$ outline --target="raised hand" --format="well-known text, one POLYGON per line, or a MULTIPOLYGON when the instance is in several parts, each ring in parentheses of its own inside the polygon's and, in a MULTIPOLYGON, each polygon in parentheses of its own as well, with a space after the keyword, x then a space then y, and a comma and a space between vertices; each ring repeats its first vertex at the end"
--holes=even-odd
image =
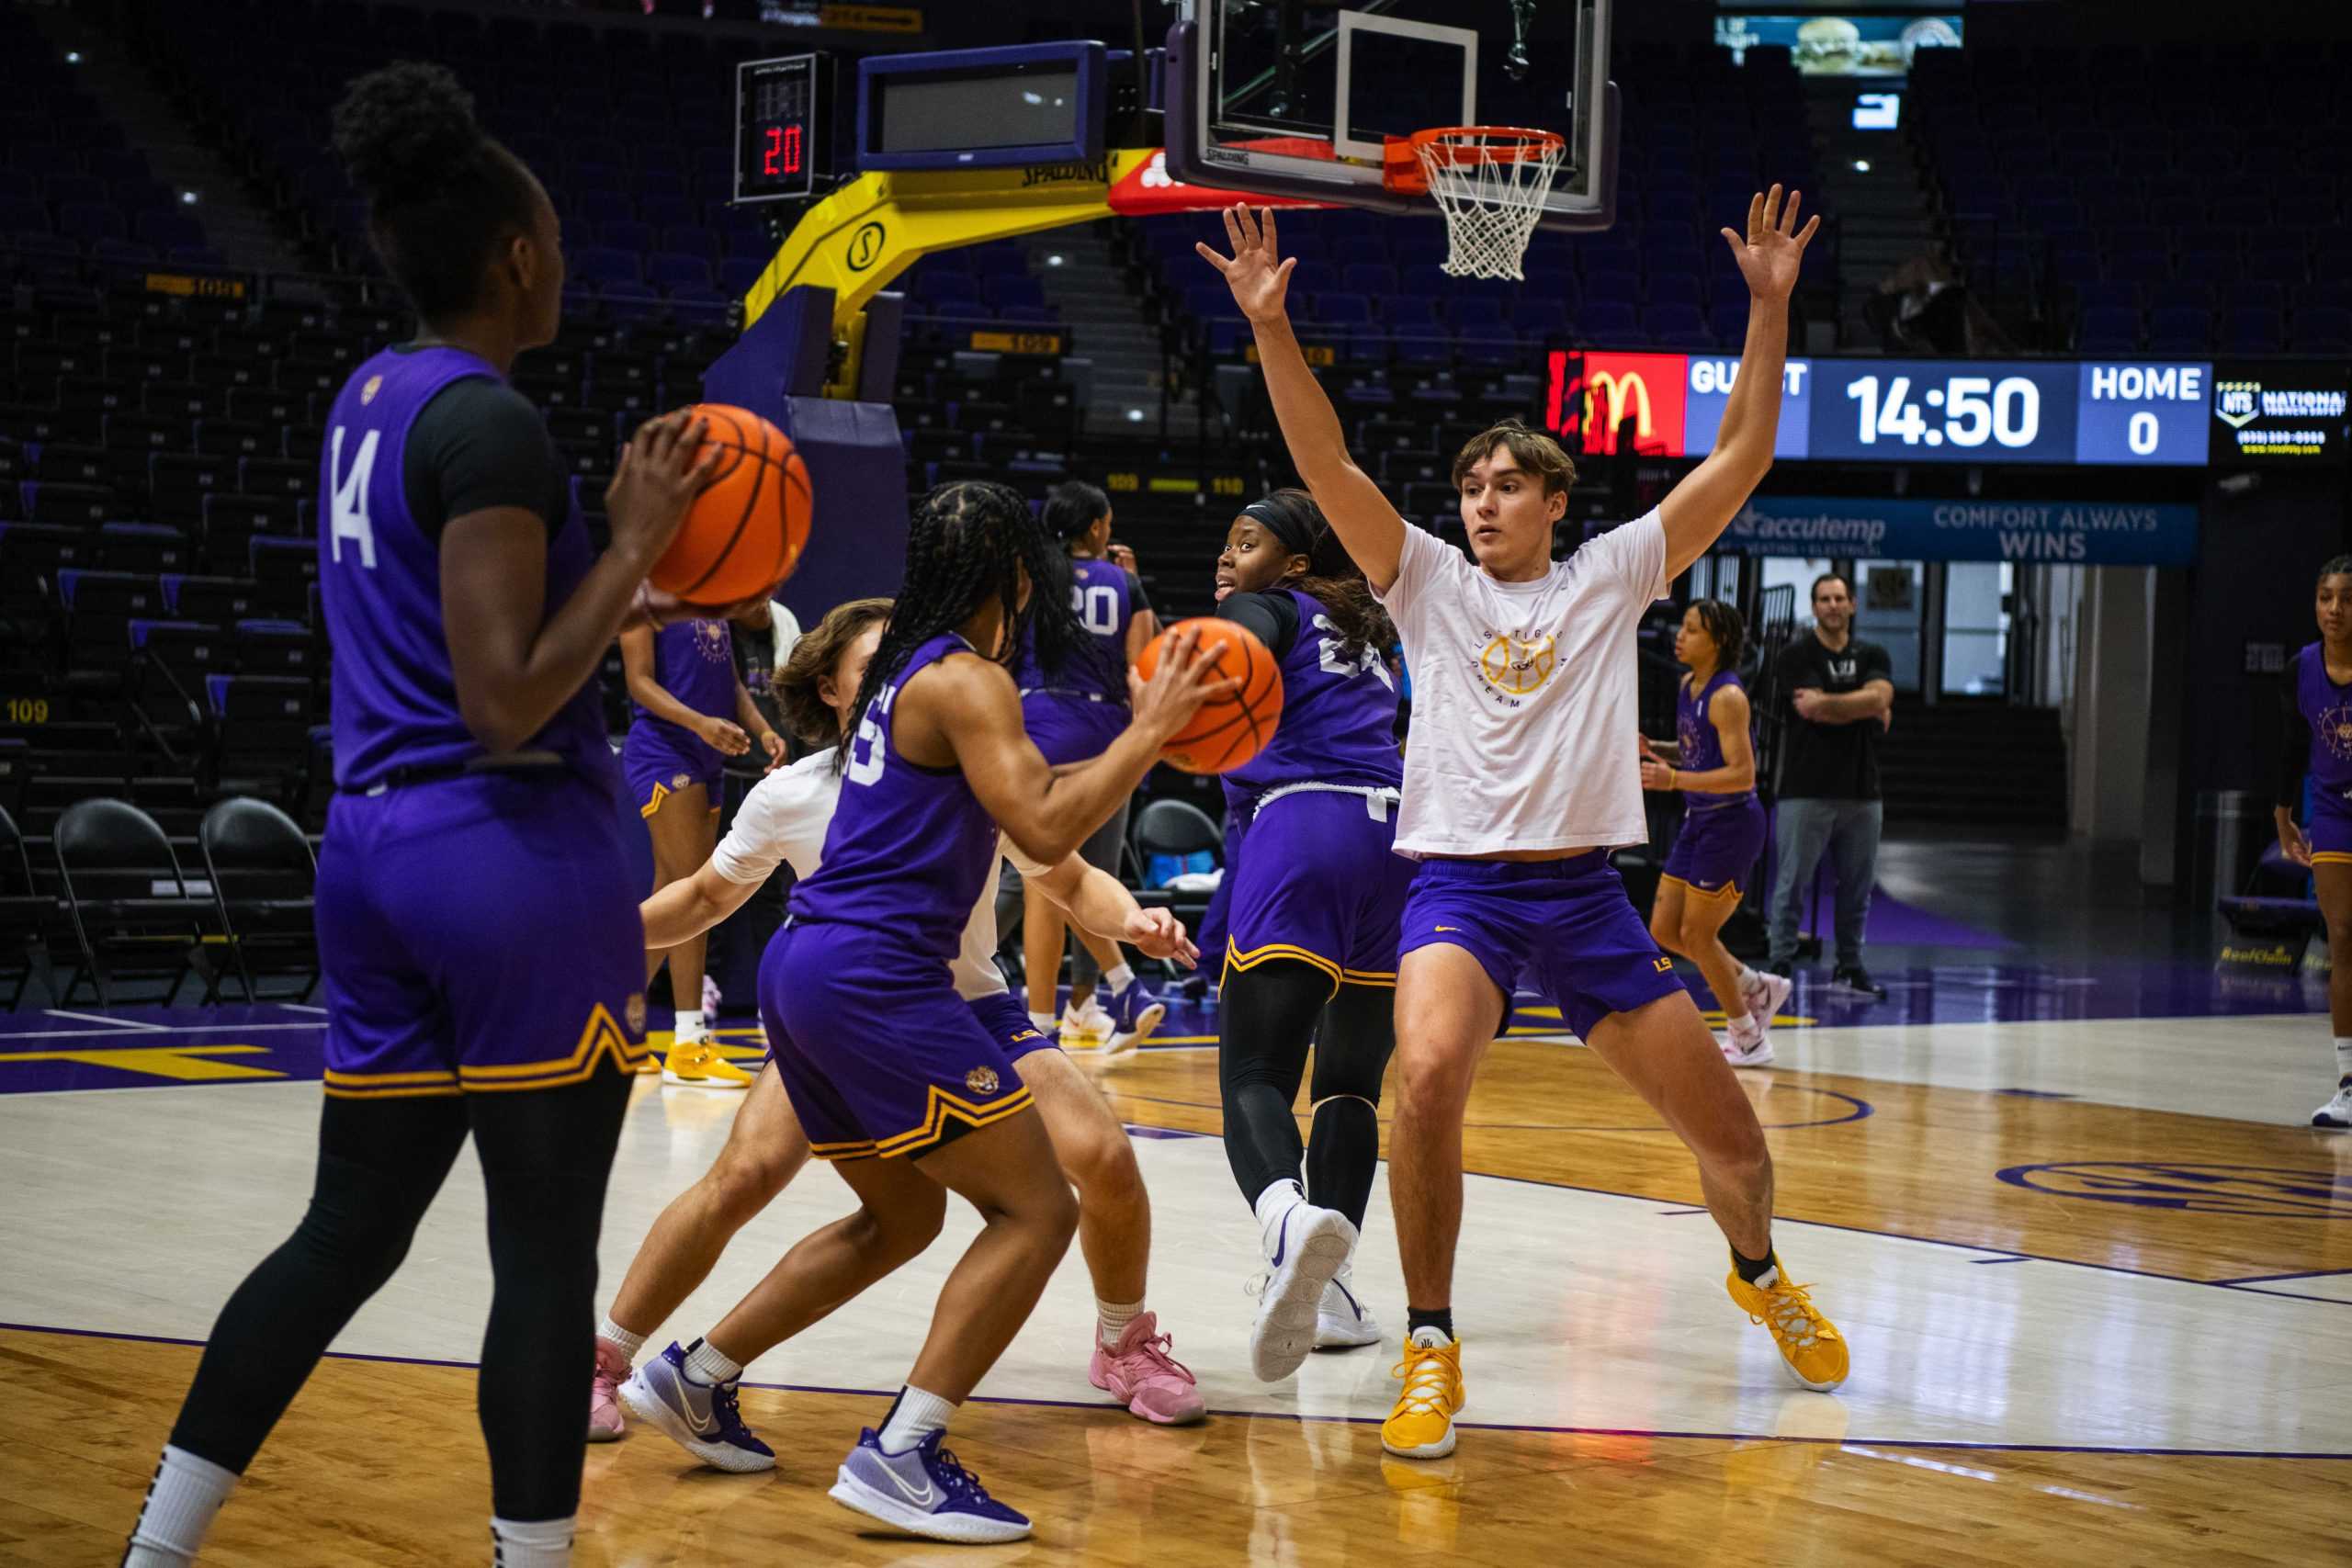
POLYGON ((1287 285, 1296 259, 1279 258, 1275 220, 1272 209, 1261 209, 1254 217, 1247 204, 1237 204, 1221 214, 1234 254, 1226 257, 1205 243, 1196 243, 1195 250, 1224 276, 1242 313, 1253 321, 1277 320, 1284 314, 1287 285))
POLYGON ((1777 182, 1768 191, 1752 197, 1744 237, 1728 227, 1721 231, 1754 298, 1785 301, 1792 294, 1799 274, 1803 254, 1820 225, 1817 214, 1799 231, 1795 227, 1801 203, 1801 192, 1789 192, 1783 208, 1782 188, 1777 182))

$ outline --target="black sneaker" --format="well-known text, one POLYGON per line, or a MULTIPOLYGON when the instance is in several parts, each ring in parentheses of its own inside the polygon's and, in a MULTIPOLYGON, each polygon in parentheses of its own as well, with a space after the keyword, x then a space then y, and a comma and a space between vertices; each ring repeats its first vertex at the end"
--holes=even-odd
POLYGON ((1874 1000, 1884 1001, 1888 994, 1884 987, 1876 983, 1861 965, 1838 965, 1832 976, 1831 988, 1865 996, 1874 1000))

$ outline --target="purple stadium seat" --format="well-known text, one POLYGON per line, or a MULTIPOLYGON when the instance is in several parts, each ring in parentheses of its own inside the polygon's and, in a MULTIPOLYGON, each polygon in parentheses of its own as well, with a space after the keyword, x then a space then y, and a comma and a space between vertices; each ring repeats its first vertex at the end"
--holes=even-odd
POLYGON ((2281 311, 2257 307, 2233 307, 2224 313, 2222 324, 2222 346, 2230 353, 2258 354, 2277 352, 2284 346, 2284 325, 2281 311))
POLYGON ((711 284, 711 264, 699 256, 672 253, 656 253, 646 259, 646 282, 674 298, 679 289, 709 290, 711 284))
POLYGON ((2141 332, 2140 311, 2125 307, 2096 306, 2084 309, 2077 325, 2076 348, 2085 354, 2128 354, 2138 349, 2141 332))

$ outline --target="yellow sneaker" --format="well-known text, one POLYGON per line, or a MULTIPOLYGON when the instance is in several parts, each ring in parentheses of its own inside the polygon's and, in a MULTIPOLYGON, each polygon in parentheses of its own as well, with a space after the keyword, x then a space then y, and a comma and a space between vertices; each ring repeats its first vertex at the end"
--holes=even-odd
POLYGON ((663 1082, 683 1086, 740 1090, 748 1089, 753 1077, 720 1055, 715 1044, 706 1040, 673 1045, 663 1065, 663 1082))
POLYGON ((1775 1257, 1775 1284, 1765 1288, 1742 1280, 1736 1269, 1726 1279, 1731 1299, 1756 1322, 1770 1327, 1791 1375, 1802 1385, 1815 1392, 1832 1391, 1844 1382, 1849 1371, 1849 1347, 1838 1331, 1809 1300, 1810 1286, 1788 1283, 1775 1257))
POLYGON ((1453 1417, 1464 1404, 1466 1396, 1460 1367, 1461 1343, 1458 1339, 1438 1346, 1419 1345, 1408 1338, 1404 1348, 1404 1358, 1390 1372, 1404 1382, 1396 1404, 1381 1428, 1384 1450, 1402 1458, 1436 1459, 1452 1453, 1456 1443, 1453 1417))

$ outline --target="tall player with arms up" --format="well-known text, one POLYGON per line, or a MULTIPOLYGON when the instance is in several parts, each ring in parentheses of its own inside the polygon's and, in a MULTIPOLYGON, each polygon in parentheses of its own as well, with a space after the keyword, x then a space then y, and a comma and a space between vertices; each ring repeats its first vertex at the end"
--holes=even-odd
POLYGON ((1645 608, 1714 542, 1771 465, 1792 295, 1817 218, 1796 231, 1797 198, 1775 187, 1752 200, 1744 234, 1723 231, 1752 294, 1747 342, 1713 452, 1647 515, 1587 543, 1565 562, 1550 559, 1554 525, 1564 515, 1574 468, 1555 441, 1510 421, 1472 440, 1453 470, 1475 564, 1430 533, 1409 526, 1350 457, 1338 418, 1309 370, 1284 314, 1291 264, 1279 258, 1272 213, 1227 212, 1231 257, 1202 245, 1251 321, 1275 411, 1296 468, 1398 627, 1412 668, 1417 698, 1395 849, 1422 862, 1405 911, 1396 997, 1401 1103, 1391 1143, 1391 1190, 1409 1310, 1401 1394, 1382 1432, 1388 1452, 1418 1459, 1450 1454, 1465 1391, 1452 1317, 1453 1256, 1462 1216, 1462 1125, 1476 1066, 1500 1029, 1522 969, 1558 1004, 1570 1028, 1657 1111, 1697 1156, 1704 1199, 1732 1247, 1732 1299, 1772 1332, 1792 1373, 1809 1389, 1835 1388, 1849 1371, 1847 1344, 1781 1269, 1771 1245, 1772 1163, 1754 1111, 1693 1003, 1652 941, 1607 857, 1610 848, 1646 839, 1638 773, 1634 631, 1645 608))

